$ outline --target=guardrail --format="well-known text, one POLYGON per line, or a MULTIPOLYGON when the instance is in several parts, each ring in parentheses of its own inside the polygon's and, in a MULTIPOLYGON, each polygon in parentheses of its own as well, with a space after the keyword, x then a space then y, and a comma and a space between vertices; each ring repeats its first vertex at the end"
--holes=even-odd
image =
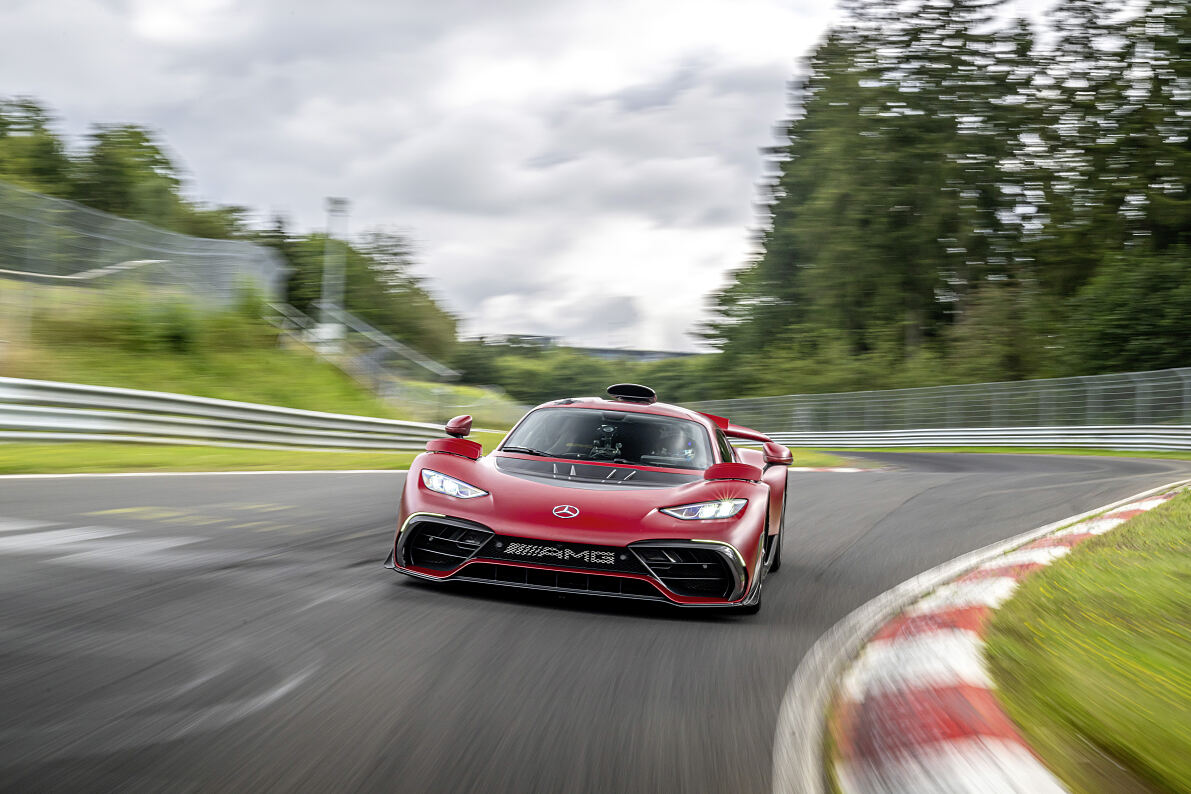
POLYGON ((343 450, 412 450, 422 448, 428 439, 442 437, 442 426, 434 424, 310 411, 266 405, 161 392, 0 377, 0 439, 12 441, 112 441, 159 444, 343 450))
POLYGON ((985 428, 823 432, 774 432, 769 435, 780 443, 797 447, 832 448, 933 447, 1027 447, 1050 448, 1093 448, 1123 450, 1191 450, 1191 425, 1110 425, 1106 426, 1070 426, 1011 428, 985 428))

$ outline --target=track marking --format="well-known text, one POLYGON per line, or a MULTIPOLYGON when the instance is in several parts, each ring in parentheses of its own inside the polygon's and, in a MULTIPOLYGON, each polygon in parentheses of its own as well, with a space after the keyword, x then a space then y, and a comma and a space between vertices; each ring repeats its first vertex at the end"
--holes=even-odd
POLYGON ((0 537, 0 553, 34 553, 67 545, 73 545, 102 538, 128 534, 130 530, 100 527, 82 527, 38 532, 0 537))
POLYGON ((30 521, 17 519, 6 519, 0 518, 0 533, 5 532, 23 532, 37 529, 51 525, 50 523, 30 521))
POLYGON ((155 538, 110 539, 99 543, 82 544, 89 547, 67 555, 50 558, 49 562, 61 564, 121 570, 159 570, 169 568, 190 567, 196 560, 196 555, 163 554, 173 548, 198 542, 203 538, 166 537, 155 538))

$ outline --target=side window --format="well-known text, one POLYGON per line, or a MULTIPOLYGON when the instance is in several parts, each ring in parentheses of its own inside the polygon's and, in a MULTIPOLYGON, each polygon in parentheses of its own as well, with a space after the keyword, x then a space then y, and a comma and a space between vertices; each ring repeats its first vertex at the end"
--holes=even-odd
POLYGON ((734 450, 724 434, 719 428, 716 428, 716 438, 720 451, 722 462, 731 462, 735 461, 734 450))

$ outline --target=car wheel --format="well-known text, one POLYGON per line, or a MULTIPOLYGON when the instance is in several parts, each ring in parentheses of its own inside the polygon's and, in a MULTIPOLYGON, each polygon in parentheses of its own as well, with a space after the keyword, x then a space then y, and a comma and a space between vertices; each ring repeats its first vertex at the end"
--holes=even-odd
POLYGON ((779 528, 778 535, 775 541, 776 547, 774 550, 773 557, 769 567, 769 572, 775 572, 779 570, 781 566, 781 558, 785 532, 784 533, 785 517, 785 499, 783 498, 781 517, 779 524, 779 528))

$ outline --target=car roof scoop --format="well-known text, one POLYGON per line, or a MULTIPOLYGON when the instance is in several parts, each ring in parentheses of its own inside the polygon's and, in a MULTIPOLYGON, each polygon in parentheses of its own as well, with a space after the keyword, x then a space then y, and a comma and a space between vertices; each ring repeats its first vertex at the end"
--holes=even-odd
POLYGON ((657 393, 651 388, 639 384, 623 383, 607 387, 607 393, 619 401, 644 404, 651 404, 657 402, 657 393))

